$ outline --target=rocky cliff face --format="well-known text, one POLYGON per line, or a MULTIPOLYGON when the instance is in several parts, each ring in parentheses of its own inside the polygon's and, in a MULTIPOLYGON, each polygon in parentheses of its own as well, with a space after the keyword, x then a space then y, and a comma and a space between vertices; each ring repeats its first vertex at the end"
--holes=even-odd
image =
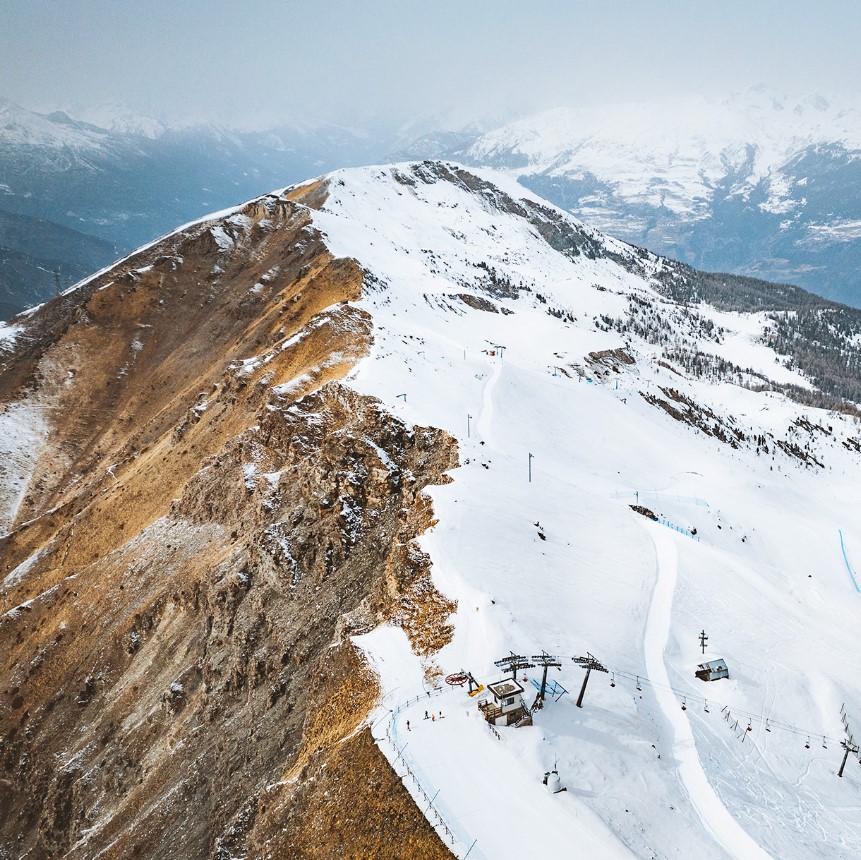
POLYGON ((424 486, 443 481, 458 459, 453 438, 433 428, 408 428, 373 400, 338 383, 372 343, 372 320, 349 302, 360 296, 364 274, 354 261, 333 258, 313 225, 309 208, 326 196, 325 185, 310 185, 291 193, 266 196, 222 218, 193 225, 155 244, 31 315, 16 345, 0 357, 4 455, 0 563, 0 857, 440 857, 449 856, 362 727, 378 690, 348 638, 389 618, 404 626, 416 650, 429 658, 451 635, 445 621, 453 607, 431 585, 428 559, 413 540, 434 522, 424 486))

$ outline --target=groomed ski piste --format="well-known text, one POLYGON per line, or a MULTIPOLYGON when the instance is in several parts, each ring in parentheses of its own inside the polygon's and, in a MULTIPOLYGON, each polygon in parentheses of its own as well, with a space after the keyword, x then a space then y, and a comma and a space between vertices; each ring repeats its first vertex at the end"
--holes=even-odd
MULTIPOLYGON (((374 347, 345 382, 377 398, 409 425, 442 427, 458 439, 461 458, 449 484, 431 489, 436 525, 422 537, 437 588, 457 603, 452 642, 428 660, 415 656, 401 628, 382 627, 355 639, 381 678, 382 702, 370 718, 374 736, 422 810, 456 856, 502 860, 554 853, 587 858, 853 858, 861 856, 861 768, 854 753, 841 779, 842 705, 857 733, 861 724, 861 682, 856 671, 860 600, 854 568, 861 556, 861 427, 855 418, 798 405, 779 393, 693 378, 665 359, 661 346, 603 325, 601 319, 624 317, 632 295, 672 319, 677 307, 657 292, 650 276, 663 262, 569 221, 611 256, 560 253, 510 201, 536 198, 502 175, 480 172, 512 198, 465 179, 457 167, 426 163, 341 171, 329 176, 326 204, 310 213, 334 254, 356 258, 368 273, 362 306, 374 317, 374 347), (468 669, 483 685, 503 677, 494 663, 512 652, 529 656, 544 652, 560 658, 549 677, 568 691, 533 714, 533 726, 491 728, 464 689, 443 684, 444 675, 468 669), (743 434, 736 443, 674 418, 658 401, 695 404, 703 415, 743 434), (693 676, 699 663, 725 659, 730 678, 706 684, 693 676), (592 672, 581 709, 575 703, 585 673, 574 657, 592 654, 609 672, 592 672), (634 363, 589 361, 589 354, 622 349, 634 363), (550 794, 541 777, 555 768, 566 791, 550 794), (632 504, 651 510, 654 520, 632 510, 632 504), (767 450, 750 440, 768 436, 767 450), (700 630, 710 637, 703 653, 700 630)), ((782 384, 811 385, 761 341, 767 315, 728 313, 701 306, 694 311, 724 329, 722 339, 693 344, 782 384)), ((5 506, 14 509, 26 489, 32 453, 46 433, 40 415, 7 414, 5 506)), ((518 672, 531 705, 538 668, 518 672)), ((26 324, 26 313, 0 337, 13 342, 26 324)))
MULTIPOLYGON (((374 351, 352 372, 347 384, 379 398, 409 425, 442 427, 458 438, 461 465, 432 494, 437 525, 423 537, 437 588, 457 602, 453 641, 429 662, 414 655, 402 630, 386 626, 356 639, 380 676, 384 698, 371 720, 377 742, 455 855, 499 860, 555 854, 583 857, 810 858, 861 857, 861 769, 852 755, 840 779, 841 704, 861 722, 861 685, 856 668, 860 597, 847 576, 838 528, 849 556, 860 545, 861 457, 841 443, 860 432, 853 418, 800 406, 779 394, 700 380, 658 363, 661 347, 595 325, 596 317, 622 315, 632 292, 668 308, 643 276, 609 259, 570 258, 553 249, 527 220, 426 165, 341 171, 331 176, 328 201, 312 216, 335 254, 357 258, 371 276, 363 305, 375 319, 374 351), (466 669, 485 685, 503 676, 493 662, 513 653, 531 655, 558 654, 562 667, 549 675, 569 692, 533 714, 533 726, 490 728, 465 688, 443 685, 441 675, 466 669), (669 387, 751 433, 785 438, 799 416, 824 429, 798 443, 824 465, 807 465, 776 447, 733 446, 673 418, 645 398, 669 387), (624 347, 635 361, 603 376, 585 361, 589 353, 624 347), (476 262, 529 289, 515 298, 480 291, 488 272, 476 262), (574 704, 585 672, 571 657, 590 652, 611 671, 592 672, 581 709, 574 704), (697 664, 719 657, 728 662, 729 678, 707 684, 693 677, 697 664), (541 781, 555 766, 567 791, 551 795, 541 781), (464 293, 488 298, 499 312, 475 307, 457 298, 464 293), (680 531, 632 511, 635 499, 680 531), (702 629, 710 637, 704 654, 697 639, 702 629), (552 306, 571 313, 564 319, 547 313, 552 306)), ((757 339, 766 318, 698 309, 726 329, 721 354, 781 381, 810 385, 757 339)), ((487 172, 515 198, 529 194, 487 172)), ((624 247, 595 235, 608 248, 624 247)), ((527 679, 527 705, 535 693, 527 679)))

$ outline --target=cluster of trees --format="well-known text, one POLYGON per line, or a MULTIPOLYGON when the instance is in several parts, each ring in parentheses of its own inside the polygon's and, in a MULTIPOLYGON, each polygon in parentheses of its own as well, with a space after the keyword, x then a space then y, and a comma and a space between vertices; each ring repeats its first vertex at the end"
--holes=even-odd
POLYGON ((495 268, 483 260, 473 264, 478 268, 482 269, 486 273, 481 282, 481 288, 497 298, 517 298, 520 291, 532 291, 521 279, 517 284, 506 274, 498 272, 495 268))
POLYGON ((703 273, 679 263, 667 263, 655 277, 661 290, 667 297, 684 304, 704 302, 723 310, 742 312, 768 312, 769 326, 763 340, 778 353, 790 357, 790 366, 801 372, 818 388, 818 392, 795 386, 774 386, 802 404, 857 414, 857 404, 861 403, 861 310, 838 304, 794 286, 723 273, 703 273))
POLYGON ((662 293, 671 299, 682 304, 695 304, 703 302, 721 310, 746 312, 799 310, 809 308, 843 307, 793 285, 775 283, 759 279, 725 273, 711 273, 698 271, 684 264, 664 260, 664 265, 654 276, 662 293))
POLYGON ((663 350, 664 358, 678 367, 682 368, 694 377, 708 379, 712 381, 729 381, 756 390, 770 389, 770 382, 767 377, 749 368, 744 368, 722 357, 709 353, 677 347, 670 347, 663 350))
POLYGON ((861 311, 841 306, 830 308, 808 308, 795 311, 769 314, 769 330, 765 337, 766 341, 776 352, 790 357, 792 366, 804 373, 823 393, 861 404, 861 311))
POLYGON ((664 260, 665 266, 654 276, 662 293, 679 304, 665 311, 641 296, 631 296, 627 317, 622 318, 600 317, 595 322, 602 329, 634 334, 651 343, 663 346, 665 357, 695 376, 728 381, 758 390, 769 388, 783 393, 801 404, 858 415, 861 402, 861 311, 823 299, 797 287, 733 275, 699 272, 682 264, 664 260), (691 305, 702 301, 719 309, 740 312, 765 312, 769 321, 762 340, 778 354, 788 356, 789 366, 798 371, 814 384, 815 389, 776 383, 764 375, 701 351, 696 342, 705 340, 721 343, 725 332, 710 319, 698 313, 691 305))
POLYGON ((665 305, 663 311, 652 302, 641 296, 635 294, 630 297, 627 317, 613 318, 603 314, 599 319, 606 331, 612 329, 624 334, 634 334, 655 345, 684 344, 691 352, 696 350, 695 341, 704 340, 721 343, 725 334, 725 330, 691 307, 682 305, 665 305))
POLYGON ((564 321, 572 323, 576 321, 576 317, 569 311, 553 307, 548 307, 547 312, 548 314, 564 321))

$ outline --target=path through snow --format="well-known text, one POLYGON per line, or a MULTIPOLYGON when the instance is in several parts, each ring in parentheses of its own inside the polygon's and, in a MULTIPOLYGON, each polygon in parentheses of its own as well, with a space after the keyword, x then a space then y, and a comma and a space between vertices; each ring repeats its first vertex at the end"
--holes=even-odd
MULTIPOLYGON (((446 686, 436 694, 419 694, 393 710, 387 720, 384 706, 372 716, 372 730, 378 744, 426 815, 432 802, 456 839, 440 834, 456 855, 462 859, 476 841, 469 859, 508 860, 548 856, 555 853, 599 860, 630 860, 634 855, 574 790, 552 795, 543 785, 533 752, 541 742, 541 728, 501 729, 494 735, 464 689, 446 686), (437 717, 432 720, 423 717, 429 711, 437 717), (410 771, 405 779, 404 766, 410 771)), ((409 667, 413 675, 420 665, 401 628, 381 627, 353 639, 364 651, 385 685, 405 676, 403 667, 409 667)), ((433 814, 427 819, 437 827, 433 814)))
POLYGON ((674 536, 662 528, 652 526, 650 530, 656 550, 657 579, 648 615, 644 641, 646 669, 658 703, 671 726, 673 735, 673 752, 678 765, 678 776, 705 828, 730 856, 739 860, 770 860, 770 856, 756 843, 731 815, 716 794, 708 780, 701 764, 690 724, 685 714, 680 710, 676 696, 672 691, 664 662, 664 654, 670 627, 672 605, 677 579, 677 552, 674 536))
POLYGON ((491 428, 493 419, 493 391, 500 377, 502 369, 502 364, 501 359, 495 363, 493 371, 483 390, 482 407, 477 426, 478 432, 481 439, 489 446, 493 446, 493 436, 491 428))

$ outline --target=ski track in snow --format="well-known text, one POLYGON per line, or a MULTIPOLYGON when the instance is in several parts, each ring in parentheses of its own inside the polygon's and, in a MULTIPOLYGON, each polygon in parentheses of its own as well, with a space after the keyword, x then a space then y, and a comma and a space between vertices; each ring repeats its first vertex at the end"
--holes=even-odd
POLYGON ((655 546, 657 578, 648 614, 644 639, 645 662, 649 679, 653 682, 655 698, 672 728, 674 756, 678 764, 678 777, 705 828, 730 856, 739 860, 771 860, 771 856, 757 844, 732 816, 716 794, 705 773, 701 763, 690 724, 684 712, 680 711, 676 695, 670 689, 670 683, 663 656, 669 634, 673 599, 677 578, 677 553, 674 537, 662 529, 654 527, 650 529, 655 546))
MULTIPOLYGON (((542 710, 531 727, 488 734, 472 700, 446 692, 446 719, 427 725, 421 713, 399 712, 412 722, 407 757, 478 845, 493 860, 559 853, 602 858, 622 844, 637 857, 754 858, 791 858, 860 856, 861 834, 844 811, 858 808, 861 786, 835 777, 830 753, 765 733, 761 718, 750 743, 741 746, 719 717, 680 712, 681 696, 703 694, 691 671, 700 658, 695 636, 704 625, 735 670, 718 692, 728 705, 796 726, 821 726, 821 735, 838 730, 839 704, 861 711, 861 692, 853 661, 857 606, 845 598, 845 583, 820 577, 822 540, 833 548, 833 523, 845 522, 847 553, 861 540, 844 513, 861 505, 856 428, 843 418, 731 383, 687 378, 660 363, 660 349, 635 336, 628 348, 634 362, 613 373, 548 375, 553 366, 587 367, 589 355, 620 348, 620 332, 599 325, 600 317, 622 317, 635 296, 661 308, 667 303, 651 281, 609 259, 561 256, 522 219, 432 167, 404 165, 334 173, 325 207, 312 215, 335 256, 358 258, 382 286, 360 302, 378 326, 380 349, 353 373, 350 383, 414 425, 443 427, 457 436, 463 460, 451 484, 429 488, 438 522, 420 541, 433 560, 433 580, 441 592, 458 601, 454 639, 435 658, 443 672, 469 667, 484 683, 499 674, 493 659, 511 648, 533 655, 540 647, 571 656, 589 649, 608 662, 676 686, 652 697, 593 682, 582 710, 568 696, 542 710), (767 451, 709 440, 648 402, 649 390, 675 389, 751 433, 808 444, 825 460, 825 473, 815 473, 770 443, 767 451), (503 277, 530 288, 516 298, 492 297, 508 314, 450 307, 450 295, 488 291, 481 259, 503 277), (648 490, 661 517, 690 531, 695 525, 700 542, 679 542, 666 527, 642 529, 616 494, 648 490), (540 774, 557 765, 570 791, 550 798, 540 786, 540 774), (625 633, 647 621, 649 661, 643 668, 643 639, 625 633), (505 370, 487 346, 506 343, 505 370), (663 564, 656 585, 649 536, 663 564), (801 417, 829 432, 802 433, 801 417), (530 453, 537 457, 531 484, 524 468, 530 453), (584 848, 583 830, 601 848, 584 848), (471 434, 464 417, 477 415, 471 434), (673 748, 658 748, 667 733, 673 748)), ((760 342, 764 317, 700 309, 727 332, 726 357, 771 376, 783 363, 760 342)), ((378 631, 363 640, 377 661, 385 692, 418 690, 424 671, 404 636, 378 631)), ((515 198, 529 196, 512 180, 478 172, 515 198)), ((561 677, 570 691, 582 678, 567 663, 561 677)), ((605 247, 624 258, 630 250, 611 242, 605 247)))
POLYGON ((493 447, 492 421, 493 421, 493 391, 501 375, 502 369, 502 364, 501 359, 496 362, 493 370, 483 390, 482 407, 477 426, 478 432, 480 437, 488 446, 493 447))
MULTIPOLYGON (((513 860, 544 855, 548 846, 578 846, 575 856, 597 860, 627 860, 634 855, 578 796, 576 789, 552 796, 530 770, 530 759, 522 755, 517 738, 506 735, 504 730, 492 735, 463 689, 445 686, 437 691, 416 691, 413 697, 390 710, 384 705, 370 718, 375 739, 409 791, 455 856, 494 860, 513 860), (522 773, 515 792, 511 787, 511 770, 522 773), (447 834, 429 810, 437 811, 452 835, 447 834), (423 717, 428 710, 436 716, 432 721, 423 717)), ((354 638, 384 680, 404 676, 404 666, 420 662, 406 645, 404 631, 389 626, 354 638)))

